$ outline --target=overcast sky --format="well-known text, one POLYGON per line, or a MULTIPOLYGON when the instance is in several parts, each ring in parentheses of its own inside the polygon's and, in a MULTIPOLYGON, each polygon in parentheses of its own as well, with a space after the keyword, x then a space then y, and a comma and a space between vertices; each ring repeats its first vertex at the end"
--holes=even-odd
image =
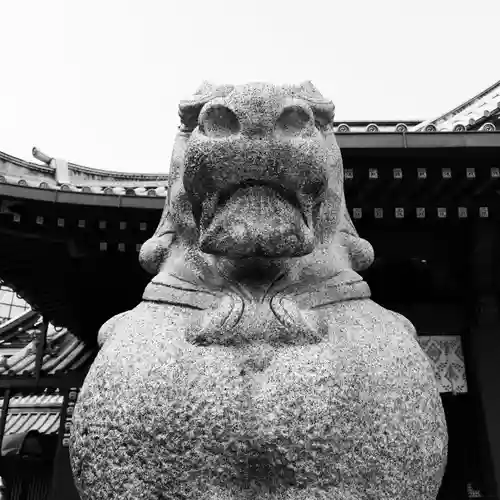
POLYGON ((261 80, 278 83, 311 80, 323 94, 335 101, 338 120, 427 119, 449 110, 500 79, 495 22, 500 19, 500 0, 418 0, 316 1, 246 0, 187 0, 0 0, 0 151, 29 160, 34 144, 47 154, 95 168, 120 171, 168 172, 171 147, 178 123, 177 102, 195 90, 203 78, 229 84, 261 80))

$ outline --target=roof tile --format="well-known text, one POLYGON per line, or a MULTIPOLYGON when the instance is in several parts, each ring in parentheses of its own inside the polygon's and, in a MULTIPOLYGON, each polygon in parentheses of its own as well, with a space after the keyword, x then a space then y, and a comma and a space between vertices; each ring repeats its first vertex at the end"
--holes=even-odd
POLYGON ((153 196, 166 197, 167 189, 166 185, 158 185, 145 187, 141 186, 108 186, 104 184, 96 185, 63 184, 59 185, 53 181, 48 182, 35 177, 24 177, 9 175, 0 175, 0 182, 27 187, 33 188, 89 194, 111 195, 118 196, 153 196))
POLYGON ((29 413, 9 413, 7 417, 5 435, 22 433, 27 432, 30 430, 37 430, 42 433, 50 434, 58 431, 60 418, 60 412, 31 412, 29 413))
MULTIPOLYGON (((37 430, 42 433, 49 434, 58 432, 60 419, 60 413, 64 398, 60 395, 45 395, 14 396, 10 398, 5 430, 5 435, 19 434, 27 432, 30 430, 37 430)), ((3 406, 3 399, 0 399, 0 406, 3 406)))

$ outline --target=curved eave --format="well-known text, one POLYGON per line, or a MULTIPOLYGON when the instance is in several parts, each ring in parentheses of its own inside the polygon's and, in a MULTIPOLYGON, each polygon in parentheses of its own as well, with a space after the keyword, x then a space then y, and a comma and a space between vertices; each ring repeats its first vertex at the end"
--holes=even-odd
MULTIPOLYGON (((105 182, 108 181, 112 182, 115 180, 119 182, 151 182, 155 183, 168 181, 168 174, 162 173, 119 172, 115 171, 98 169, 84 166, 69 162, 68 163, 69 170, 76 174, 82 174, 90 176, 105 182)), ((41 173, 46 174, 55 174, 55 168, 49 165, 30 162, 10 155, 0 151, 0 159, 11 164, 33 172, 36 175, 41 173)))
POLYGON ((131 173, 114 171, 110 170, 105 170, 82 166, 72 163, 68 163, 69 169, 76 173, 84 174, 101 177, 106 179, 111 178, 121 181, 130 182, 130 181, 149 182, 168 181, 168 174, 160 173, 145 173, 135 172, 131 173))
POLYGON ((17 184, 2 183, 0 186, 0 195, 11 198, 27 199, 57 203, 121 208, 156 209, 161 209, 165 201, 165 196, 149 197, 110 195, 101 195, 97 194, 55 190, 33 187, 21 186, 17 184))
POLYGON ((399 133, 386 133, 380 132, 371 134, 361 133, 351 133, 337 134, 337 141, 341 149, 405 149, 462 148, 492 148, 500 147, 500 133, 494 132, 466 132, 462 133, 454 132, 429 133, 421 132, 399 133))
POLYGON ((490 117, 498 113, 500 109, 500 80, 494 84, 455 108, 435 118, 424 121, 413 128, 412 132, 423 131, 429 126, 434 126, 438 132, 452 130, 455 126, 460 125, 464 126, 467 131, 486 121, 489 121, 490 117))
POLYGON ((39 313, 32 310, 28 310, 18 316, 14 317, 0 325, 0 341, 14 332, 25 331, 28 329, 33 327, 39 320, 39 313))
POLYGON ((335 121, 333 125, 335 133, 372 133, 369 129, 370 125, 375 125, 378 132, 401 132, 396 127, 403 125, 407 131, 410 130, 420 124, 423 120, 368 120, 370 121, 362 120, 345 120, 343 121, 335 121), (347 126, 349 132, 344 132, 342 128, 347 126))

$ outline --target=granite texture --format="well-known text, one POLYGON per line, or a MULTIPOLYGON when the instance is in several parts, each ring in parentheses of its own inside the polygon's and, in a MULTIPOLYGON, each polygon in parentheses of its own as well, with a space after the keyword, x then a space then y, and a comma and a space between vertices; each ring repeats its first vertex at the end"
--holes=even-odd
POLYGON ((109 320, 98 335, 102 348, 85 381, 75 410, 70 447, 73 472, 82 500, 114 499, 293 500, 435 500, 443 474, 447 449, 446 421, 431 365, 415 339, 415 330, 407 319, 372 302, 368 286, 357 273, 373 261, 372 245, 359 237, 346 211, 341 156, 333 134, 334 107, 308 82, 298 85, 276 86, 259 82, 241 86, 203 84, 193 98, 180 104, 181 127, 174 146, 169 194, 159 228, 141 251, 140 262, 154 276, 137 308, 109 320))

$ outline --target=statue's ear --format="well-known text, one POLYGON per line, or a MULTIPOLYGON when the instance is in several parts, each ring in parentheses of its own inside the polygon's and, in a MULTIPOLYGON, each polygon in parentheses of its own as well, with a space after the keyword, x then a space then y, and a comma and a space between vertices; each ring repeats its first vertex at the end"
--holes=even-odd
POLYGON ((312 107, 317 119, 318 119, 324 127, 328 124, 333 123, 335 111, 335 107, 332 101, 325 98, 323 96, 310 80, 306 80, 295 86, 296 91, 300 94, 302 98, 309 102, 312 107))
POLYGON ((214 92, 218 85, 216 83, 206 80, 205 79, 194 93, 193 95, 193 99, 195 99, 197 95, 198 96, 203 99, 203 96, 208 96, 212 94, 214 92))
POLYGON ((310 80, 307 80, 302 82, 298 85, 302 91, 302 92, 313 97, 315 96, 319 98, 324 98, 321 94, 310 80))
POLYGON ((181 101, 179 107, 179 115, 181 119, 182 129, 185 132, 191 132, 196 128, 200 111, 205 104, 216 97, 223 97, 229 94, 234 89, 234 85, 222 85, 207 81, 203 81, 194 94, 188 99, 181 101))

